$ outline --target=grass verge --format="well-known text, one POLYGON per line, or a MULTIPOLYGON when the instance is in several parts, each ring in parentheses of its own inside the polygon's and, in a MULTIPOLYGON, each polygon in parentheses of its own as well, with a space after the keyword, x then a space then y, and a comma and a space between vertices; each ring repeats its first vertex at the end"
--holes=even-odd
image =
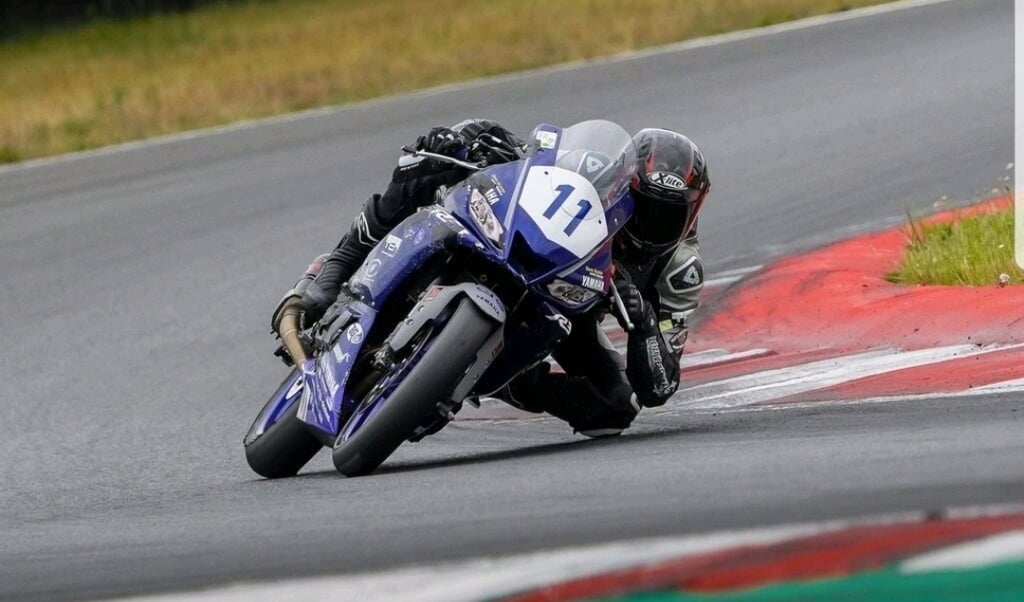
POLYGON ((124 22, 98 22, 75 29, 19 38, 0 43, 0 164, 328 104, 349 102, 454 81, 570 61, 885 2, 881 0, 689 0, 682 5, 675 0, 498 0, 467 2, 460 0, 255 0, 124 22))
POLYGON ((906 228, 910 240, 899 268, 886 276, 889 281, 901 284, 955 285, 978 286, 1024 284, 1024 272, 1014 262, 1014 211, 1011 203, 997 203, 990 207, 977 208, 955 214, 952 220, 922 221, 910 220, 906 228))

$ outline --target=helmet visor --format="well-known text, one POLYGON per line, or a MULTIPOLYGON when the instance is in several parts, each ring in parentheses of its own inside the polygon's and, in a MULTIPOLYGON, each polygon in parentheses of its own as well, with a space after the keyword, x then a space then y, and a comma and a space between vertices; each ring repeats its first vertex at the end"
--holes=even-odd
POLYGON ((692 227, 703 199, 702 191, 686 191, 687 195, 685 201, 665 201, 634 190, 635 210, 632 220, 634 226, 631 230, 635 236, 652 245, 663 245, 680 241, 692 227))

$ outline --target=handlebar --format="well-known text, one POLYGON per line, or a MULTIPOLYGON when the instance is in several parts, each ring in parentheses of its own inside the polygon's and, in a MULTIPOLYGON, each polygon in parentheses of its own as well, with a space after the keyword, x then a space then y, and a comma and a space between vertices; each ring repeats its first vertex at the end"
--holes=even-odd
POLYGON ((423 157, 451 164, 473 171, 478 171, 487 167, 482 163, 474 163, 462 160, 452 157, 423 150, 418 150, 408 146, 403 146, 401 150, 414 156, 423 157))

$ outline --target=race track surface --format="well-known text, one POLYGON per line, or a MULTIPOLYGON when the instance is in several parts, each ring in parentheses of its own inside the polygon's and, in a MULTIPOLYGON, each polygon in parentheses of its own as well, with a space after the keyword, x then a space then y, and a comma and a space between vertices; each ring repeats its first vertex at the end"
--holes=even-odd
POLYGON ((1011 395, 764 411, 648 412, 628 435, 613 441, 583 442, 558 421, 458 422, 436 437, 404 448, 373 478, 337 478, 325 453, 297 480, 258 481, 243 461, 240 437, 285 370, 270 354, 269 312, 313 256, 330 248, 363 199, 386 181, 399 146, 430 125, 489 115, 525 132, 540 120, 564 124, 591 117, 610 118, 630 129, 651 125, 683 129, 705 148, 715 187, 700 224, 710 276, 899 220, 906 206, 923 207, 944 193, 959 199, 993 187, 1012 158, 1013 6, 1010 0, 957 1, 723 44, 519 77, 382 101, 302 119, 24 169, 0 170, 0 327, 0 425, 0 598, 78 598, 170 589, 237 580, 352 571, 614 539, 957 505, 1011 502, 1024 499, 1024 401, 1011 395))

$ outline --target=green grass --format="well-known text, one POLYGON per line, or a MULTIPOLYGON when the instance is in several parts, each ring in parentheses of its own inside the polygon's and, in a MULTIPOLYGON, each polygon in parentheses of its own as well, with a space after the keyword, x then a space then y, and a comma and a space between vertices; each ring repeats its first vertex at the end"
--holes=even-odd
POLYGON ((376 97, 454 81, 604 55, 686 39, 880 3, 886 0, 655 0, 288 0, 264 0, 208 6, 188 13, 163 15, 125 22, 98 22, 73 29, 20 37, 0 43, 0 162, 10 162, 278 113, 376 97))
POLYGON ((1024 284, 1024 272, 1014 262, 1014 208, 1003 203, 993 210, 970 212, 959 215, 951 222, 910 221, 906 229, 910 240, 899 268, 886 276, 889 281, 904 284, 955 285, 978 286, 1000 285, 1000 275, 1009 276, 1008 284, 1024 284))

